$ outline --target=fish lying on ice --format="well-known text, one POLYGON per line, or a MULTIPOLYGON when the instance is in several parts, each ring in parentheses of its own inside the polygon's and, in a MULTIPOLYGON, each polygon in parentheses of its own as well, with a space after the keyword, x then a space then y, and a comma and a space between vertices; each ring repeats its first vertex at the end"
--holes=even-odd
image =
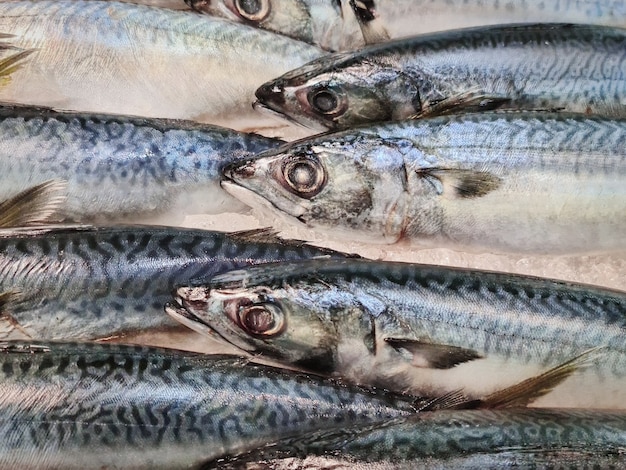
POLYGON ((278 215, 293 223, 324 231, 331 231, 333 236, 378 243, 410 243, 422 247, 448 247, 465 251, 532 253, 585 253, 619 251, 626 247, 626 121, 562 114, 536 113, 477 113, 394 123, 383 123, 294 142, 226 168, 222 186, 244 203, 278 215))
POLYGON ((613 408, 623 408, 626 386, 626 293, 617 291, 517 275, 454 268, 350 259, 346 260, 306 260, 255 266, 219 275, 203 285, 183 286, 177 290, 176 302, 168 305, 165 310, 178 320, 202 333, 218 337, 252 354, 260 354, 283 363, 326 374, 333 374, 356 382, 419 395, 435 396, 459 390, 470 397, 480 397, 539 373, 595 348, 602 348, 602 354, 592 359, 592 365, 538 402, 541 406, 613 408))
POLYGON ((20 1, 0 2, 0 32, 15 36, 10 39, 13 45, 31 53, 0 92, 0 100, 86 112, 109 113, 161 118, 190 119, 242 129, 251 127, 276 126, 276 120, 263 121, 263 114, 253 109, 254 90, 264 82, 320 56, 321 50, 310 45, 254 28, 189 12, 169 10, 112 1, 65 1, 20 1))
POLYGON ((494 109, 559 110, 626 118, 626 29, 584 25, 538 24, 534 25, 492 26, 423 35, 367 47, 356 52, 327 55, 270 81, 255 92, 260 104, 306 126, 322 129, 345 129, 359 124, 426 116, 494 109))
POLYGON ((57 211, 58 220, 88 221, 155 220, 171 224, 190 214, 239 210, 241 204, 219 188, 220 170, 227 164, 277 146, 280 141, 252 134, 245 134, 224 128, 184 121, 104 115, 79 114, 39 108, 5 106, 0 109, 0 199, 12 197, 18 193, 51 180, 65 180, 65 202, 57 211))
POLYGON ((212 276, 222 271, 255 263, 319 256, 343 256, 338 253, 312 247, 296 242, 286 242, 278 239, 268 230, 234 234, 178 228, 152 227, 56 227, 0 230, 0 294, 6 295, 0 308, 0 339, 84 340, 124 338, 130 335, 178 329, 178 324, 163 312, 163 305, 171 299, 172 289, 177 285, 212 276))

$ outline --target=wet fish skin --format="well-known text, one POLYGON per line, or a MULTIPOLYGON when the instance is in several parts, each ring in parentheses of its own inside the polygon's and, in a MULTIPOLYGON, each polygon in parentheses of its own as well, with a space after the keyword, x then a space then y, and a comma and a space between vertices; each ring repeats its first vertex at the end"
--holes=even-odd
POLYGON ((84 340, 121 337, 138 332, 158 331, 177 328, 178 324, 163 313, 163 305, 171 299, 172 289, 179 284, 188 284, 194 279, 204 280, 222 271, 255 263, 327 255, 335 252, 300 244, 279 241, 268 229, 241 235, 190 229, 155 227, 61 227, 0 231, 0 292, 15 292, 18 299, 1 308, 0 339, 84 340))
POLYGON ((0 374, 0 428, 5 438, 0 445, 0 467, 5 468, 36 469, 179 469, 198 468, 203 462, 228 454, 249 450, 264 443, 306 431, 390 419, 415 412, 410 398, 378 393, 317 377, 253 363, 236 356, 208 356, 171 350, 136 346, 54 343, 3 342, 0 352, 2 367, 0 374))
POLYGON ((177 11, 111 1, 13 1, 0 3, 0 32, 15 35, 11 42, 15 47, 34 51, 13 75, 11 82, 0 91, 0 100, 96 113, 112 113, 137 116, 194 120, 244 129, 254 126, 276 126, 276 120, 265 121, 262 114, 251 108, 255 89, 264 82, 321 55, 322 51, 312 46, 267 32, 215 18, 201 17, 193 12, 177 11), (247 73, 240 73, 242 63, 246 63, 247 73))
POLYGON ((342 237, 374 243, 411 243, 424 247, 448 247, 465 251, 532 253, 586 253, 624 250, 626 227, 626 121, 565 114, 535 113, 478 113, 392 123, 383 123, 295 142, 225 168, 222 187, 248 205, 320 231, 332 231, 334 237, 342 237))
POLYGON ((490 26, 422 35, 372 46, 355 52, 330 55, 315 60, 261 86, 255 94, 262 105, 308 127, 319 129, 344 129, 367 123, 403 119, 429 112, 434 107, 444 107, 434 114, 494 109, 559 110, 616 117, 626 117, 626 29, 582 25, 540 24, 529 25, 490 26))
POLYGON ((364 44, 362 35, 356 19, 345 2, 334 0, 261 0, 254 2, 243 2, 236 0, 185 0, 194 10, 212 15, 224 17, 288 36, 332 51, 353 49, 364 44))
POLYGON ((58 220, 88 221, 153 220, 157 219, 171 223, 187 215, 238 209, 242 205, 218 188, 220 172, 224 165, 277 146, 280 141, 252 134, 245 134, 224 128, 184 121, 128 117, 112 115, 88 115, 41 108, 7 106, 0 108, 0 133, 3 137, 0 147, 0 199, 9 198, 20 192, 53 179, 64 180, 66 185, 64 206, 57 211, 58 220))
POLYGON ((205 285, 181 287, 177 290, 177 304, 186 311, 187 324, 202 332, 210 331, 239 348, 253 354, 262 354, 283 363, 327 374, 334 374, 352 381, 420 395, 435 396, 461 389, 469 398, 479 398, 527 378, 593 348, 603 348, 602 355, 594 359, 592 365, 543 399, 542 406, 621 408, 626 374, 626 293, 587 286, 523 276, 434 266, 354 260, 303 260, 248 268, 218 275, 205 285), (565 401, 560 394, 571 386, 577 392, 565 401))
POLYGON ((396 38, 438 31, 495 24, 543 22, 556 22, 600 25, 618 27, 626 27, 626 3, 622 0, 587 0, 572 2, 533 0, 521 2, 510 2, 504 5, 500 2, 485 2, 481 0, 458 0, 444 3, 425 0, 369 0, 365 1, 351 1, 361 13, 360 17, 365 17, 363 28, 372 28, 372 24, 388 33, 389 37, 396 38))
POLYGON ((326 469, 429 469, 458 468, 462 469, 499 468, 547 469, 618 468, 625 463, 626 437, 626 417, 625 412, 590 410, 530 409, 516 409, 493 411, 441 411, 421 414, 388 422, 327 432, 316 432, 277 443, 225 461, 216 462, 207 468, 260 470, 303 469, 315 470, 326 469))

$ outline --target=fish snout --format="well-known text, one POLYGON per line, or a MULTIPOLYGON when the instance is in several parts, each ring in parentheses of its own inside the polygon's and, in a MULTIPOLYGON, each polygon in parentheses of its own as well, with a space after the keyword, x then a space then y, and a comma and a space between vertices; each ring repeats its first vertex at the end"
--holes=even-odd
POLYGON ((210 295, 210 290, 202 287, 179 287, 176 291, 176 301, 181 304, 182 307, 186 309, 202 310, 207 306, 210 295))
POLYGON ((255 95, 258 100, 261 104, 269 106, 271 109, 285 105, 285 96, 284 92, 285 88, 283 83, 276 79, 275 81, 269 82, 262 85, 256 90, 255 95))
POLYGON ((225 179, 233 181, 239 181, 250 178, 255 176, 256 172, 256 165, 252 162, 247 162, 239 163, 227 166, 223 171, 223 175, 225 179))

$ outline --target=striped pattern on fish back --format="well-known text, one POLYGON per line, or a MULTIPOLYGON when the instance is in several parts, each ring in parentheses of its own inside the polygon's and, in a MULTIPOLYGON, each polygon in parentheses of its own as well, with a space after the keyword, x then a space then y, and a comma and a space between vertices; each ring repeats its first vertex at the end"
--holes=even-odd
POLYGON ((402 416, 413 411, 410 401, 391 396, 376 396, 357 388, 337 384, 331 381, 248 363, 244 359, 228 356, 206 356, 131 346, 95 345, 3 343, 4 350, 0 356, 0 408, 4 458, 21 452, 35 459, 43 454, 46 459, 71 460, 78 452, 103 453, 105 459, 121 461, 129 455, 142 456, 162 466, 184 452, 188 462, 222 455, 226 451, 243 449, 302 430, 310 430, 402 416))
POLYGON ((206 279, 219 272, 252 264, 287 259, 300 259, 327 254, 332 252, 296 243, 279 243, 267 232, 255 240, 214 232, 185 229, 149 227, 120 227, 116 228, 56 229, 17 235, 15 231, 0 237, 0 292, 17 290, 23 299, 9 310, 19 324, 29 323, 36 338, 67 339, 68 332, 60 326, 60 317, 73 324, 71 338, 95 338, 107 331, 132 330, 176 324, 163 313, 163 305, 171 299, 172 288, 180 284, 187 284, 196 279, 206 279), (263 236, 267 242, 260 241, 263 236))

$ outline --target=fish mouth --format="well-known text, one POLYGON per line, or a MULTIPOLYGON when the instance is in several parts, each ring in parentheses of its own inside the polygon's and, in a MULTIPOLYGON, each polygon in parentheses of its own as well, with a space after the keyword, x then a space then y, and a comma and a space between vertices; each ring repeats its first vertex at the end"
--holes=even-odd
POLYGON ((179 297, 175 297, 174 302, 169 302, 165 304, 164 309, 168 315, 178 322, 194 331, 203 335, 208 336, 224 344, 232 346, 232 343, 228 341, 207 323, 203 320, 185 308, 183 304, 183 300, 179 297))
POLYGON ((297 206, 293 213, 278 206, 266 198, 258 194, 253 190, 246 187, 238 182, 235 178, 231 178, 229 175, 225 174, 220 184, 223 189, 232 196, 251 208, 263 211, 268 211, 285 221, 289 224, 293 223, 294 219, 307 226, 305 209, 297 206))
POLYGON ((271 102, 267 103, 262 102, 258 100, 252 103, 253 109, 262 113, 278 119, 285 120, 292 124, 294 124, 301 128, 305 129, 310 130, 310 127, 301 122, 297 120, 291 116, 282 112, 277 108, 272 107, 271 102))

